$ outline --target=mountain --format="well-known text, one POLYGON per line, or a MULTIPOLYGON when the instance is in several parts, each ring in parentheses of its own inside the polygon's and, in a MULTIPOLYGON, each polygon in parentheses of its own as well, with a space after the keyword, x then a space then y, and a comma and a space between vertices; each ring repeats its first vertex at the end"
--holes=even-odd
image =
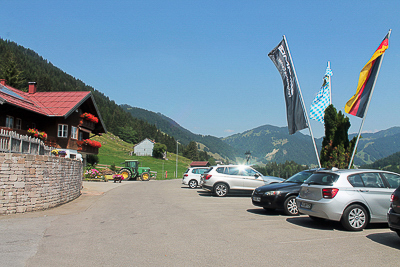
POLYGON ((310 137, 299 132, 290 136, 288 133, 287 127, 279 127, 268 125, 264 125, 251 130, 250 130, 224 138, 222 140, 237 150, 240 155, 244 155, 247 151, 251 151, 251 156, 253 160, 264 162, 275 161, 278 163, 283 163, 286 161, 294 161, 300 164, 309 165, 313 164, 316 165, 317 161, 314 148, 310 137))
MULTIPOLYGON (((220 138, 195 134, 182 127, 172 119, 161 114, 125 105, 118 105, 102 93, 59 69, 33 51, 6 40, 0 39, 0 78, 6 78, 6 69, 12 67, 17 68, 22 71, 20 81, 13 86, 24 91, 28 81, 37 81, 39 91, 92 91, 94 97, 107 129, 114 134, 131 143, 136 143, 146 138, 153 139, 166 145, 170 152, 176 152, 176 139, 185 146, 191 141, 196 141, 199 145, 200 150, 206 151, 209 155, 217 159, 223 159, 230 162, 239 162, 245 158, 245 152, 250 151, 253 159, 259 162, 275 161, 283 164, 286 160, 309 165, 317 163, 314 149, 310 137, 299 132, 293 135, 289 135, 286 127, 279 127, 266 125, 224 138, 220 138)), ((394 127, 375 133, 364 133, 359 141, 358 150, 354 162, 357 165, 369 164, 400 151, 400 127, 394 127)), ((315 140, 319 151, 321 149, 322 138, 315 140)))
POLYGON ((230 161, 235 161, 236 159, 237 151, 232 147, 219 138, 213 136, 207 135, 203 135, 195 134, 186 129, 182 127, 176 122, 170 118, 160 113, 157 113, 125 104, 119 106, 129 113, 135 118, 145 121, 150 124, 154 125, 160 130, 170 136, 172 136, 177 140, 184 145, 188 145, 190 141, 196 141, 199 145, 199 149, 207 152, 211 156, 218 160, 220 159, 230 161))
MULTIPOLYGON (((386 130, 384 130, 374 133, 369 133, 361 134, 361 137, 359 141, 357 152, 354 162, 357 165, 371 164, 377 160, 381 159, 400 151, 400 127, 393 127, 386 130)), ((353 135, 348 138, 351 138, 355 135, 353 135)))
POLYGON ((389 156, 378 160, 371 164, 369 164, 361 166, 361 168, 372 169, 377 169, 390 171, 400 173, 400 152, 397 152, 389 156))
MULTIPOLYGON (((286 127, 278 127, 269 125, 265 125, 257 128, 227 137, 222 139, 236 149, 239 155, 244 155, 245 151, 250 151, 252 156, 258 160, 263 162, 270 161, 275 161, 279 163, 292 160, 300 164, 317 164, 314 148, 310 136, 298 132, 293 135, 289 135, 286 127)), ((362 134, 360 138, 356 155, 354 159, 354 164, 358 166, 371 163, 379 159, 383 158, 400 151, 400 127, 393 127, 374 133, 368 133, 362 134)), ((322 146, 322 137, 315 140, 319 154, 322 146)), ((350 140, 356 135, 353 134, 348 136, 350 140)))
MULTIPOLYGON (((227 159, 230 161, 244 161, 246 151, 251 151, 252 162, 273 162, 282 163, 293 160, 297 163, 307 165, 317 165, 317 161, 313 144, 309 135, 305 135, 300 132, 289 136, 287 127, 280 127, 269 125, 265 125, 240 133, 223 138, 219 138, 210 136, 197 135, 182 127, 178 123, 162 114, 126 105, 121 105, 122 108, 128 112, 134 117, 154 125, 159 129, 186 145, 193 140, 200 143, 200 149, 205 151, 217 159, 227 159)), ((371 163, 394 153, 400 151, 400 127, 392 127, 392 128, 374 133, 365 133, 361 135, 358 146, 358 150, 353 163, 358 166, 371 163)), ((322 144, 322 138, 317 138, 316 143, 319 154, 322 144)), ((350 134, 348 139, 352 139, 355 134, 350 134)))

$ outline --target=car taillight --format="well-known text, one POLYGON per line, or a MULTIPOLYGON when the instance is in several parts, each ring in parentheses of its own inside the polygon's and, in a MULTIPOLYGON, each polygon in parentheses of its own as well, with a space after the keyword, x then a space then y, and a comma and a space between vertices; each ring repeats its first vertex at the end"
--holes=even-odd
POLYGON ((188 175, 189 174, 184 174, 184 177, 187 177, 188 175))
POLYGON ((323 191, 322 192, 323 198, 330 199, 334 198, 337 194, 339 190, 340 189, 334 188, 325 188, 321 190, 323 191))
POLYGON ((206 180, 210 179, 212 175, 208 174, 204 176, 205 180, 206 180))
POLYGON ((390 198, 390 202, 397 201, 398 200, 398 196, 397 196, 393 193, 390 198))

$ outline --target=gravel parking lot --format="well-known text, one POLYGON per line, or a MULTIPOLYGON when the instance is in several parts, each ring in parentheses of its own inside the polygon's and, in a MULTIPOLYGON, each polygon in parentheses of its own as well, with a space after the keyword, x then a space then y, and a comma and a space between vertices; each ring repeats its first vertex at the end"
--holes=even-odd
POLYGON ((3 234, 0 243, 0 257, 4 266, 181 266, 242 266, 246 265, 273 266, 303 265, 312 266, 392 266, 396 264, 400 247, 400 238, 388 229, 386 224, 374 225, 361 232, 346 232, 340 224, 331 222, 317 223, 305 216, 289 217, 278 211, 267 213, 262 209, 253 206, 249 197, 235 196, 221 198, 215 197, 200 189, 191 189, 181 184, 181 180, 162 181, 110 183, 86 184, 82 197, 63 206, 47 211, 0 217, 0 229, 3 234))

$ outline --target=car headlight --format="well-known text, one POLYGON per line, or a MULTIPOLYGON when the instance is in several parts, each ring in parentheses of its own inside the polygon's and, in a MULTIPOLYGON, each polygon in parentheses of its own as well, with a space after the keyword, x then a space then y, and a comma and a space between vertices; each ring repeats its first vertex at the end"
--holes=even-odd
POLYGON ((263 194, 267 196, 275 195, 278 195, 282 192, 278 191, 268 191, 263 194))

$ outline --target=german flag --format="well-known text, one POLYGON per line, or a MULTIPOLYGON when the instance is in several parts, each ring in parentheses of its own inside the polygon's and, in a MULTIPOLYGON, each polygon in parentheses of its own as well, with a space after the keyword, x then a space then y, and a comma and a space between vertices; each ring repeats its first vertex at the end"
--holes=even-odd
POLYGON ((345 104, 345 112, 358 117, 363 118, 367 106, 374 86, 375 81, 377 78, 379 71, 380 64, 384 53, 388 46, 390 30, 380 45, 371 58, 363 68, 360 74, 356 94, 345 104))

